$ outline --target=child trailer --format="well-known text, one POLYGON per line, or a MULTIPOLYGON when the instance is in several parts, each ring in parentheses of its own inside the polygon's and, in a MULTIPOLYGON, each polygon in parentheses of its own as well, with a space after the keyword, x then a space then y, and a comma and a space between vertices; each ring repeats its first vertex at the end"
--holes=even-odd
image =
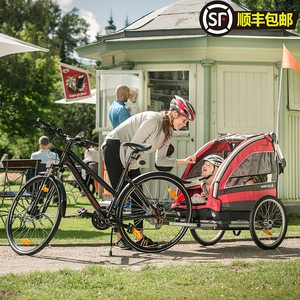
MULTIPOLYGON (((229 134, 211 141, 198 150, 196 154, 196 164, 189 164, 181 178, 187 181, 186 187, 191 197, 196 194, 202 194, 201 172, 205 157, 212 154, 221 156, 224 160, 217 172, 210 189, 206 203, 193 203, 193 212, 191 222, 185 225, 190 228, 192 234, 196 241, 203 245, 212 245, 218 242, 223 236, 226 230, 231 230, 237 235, 243 230, 249 230, 255 243, 262 249, 273 249, 279 246, 285 237, 287 226, 287 216, 285 208, 278 198, 278 175, 282 173, 286 164, 276 140, 276 135, 271 133, 253 135, 229 134)), ((181 217, 184 216, 185 204, 182 195, 177 194, 178 199, 173 202, 172 207, 176 210, 178 217, 174 225, 179 225, 182 221, 181 217)))

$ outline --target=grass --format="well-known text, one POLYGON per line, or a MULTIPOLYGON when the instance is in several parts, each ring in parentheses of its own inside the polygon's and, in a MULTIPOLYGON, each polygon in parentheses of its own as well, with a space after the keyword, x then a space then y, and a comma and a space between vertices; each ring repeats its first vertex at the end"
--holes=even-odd
POLYGON ((197 264, 185 266, 168 266, 160 268, 148 264, 140 271, 118 268, 107 268, 96 266, 90 266, 80 271, 68 270, 62 270, 54 272, 36 272, 18 275, 10 274, 0 277, 0 299, 7 299, 129 299, 257 299, 295 299, 299 293, 300 283, 300 260, 290 261, 262 262, 249 263, 235 259, 231 264, 210 263, 206 264, 197 264))

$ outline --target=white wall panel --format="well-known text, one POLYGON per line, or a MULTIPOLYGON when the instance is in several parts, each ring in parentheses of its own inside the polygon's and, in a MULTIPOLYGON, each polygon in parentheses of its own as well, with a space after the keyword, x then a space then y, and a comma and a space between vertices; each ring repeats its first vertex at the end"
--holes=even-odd
POLYGON ((217 93, 216 107, 217 113, 217 130, 218 134, 226 134, 230 132, 235 133, 259 133, 273 131, 275 130, 274 123, 274 109, 273 66, 252 66, 230 65, 217 65, 217 81, 216 85, 217 93))

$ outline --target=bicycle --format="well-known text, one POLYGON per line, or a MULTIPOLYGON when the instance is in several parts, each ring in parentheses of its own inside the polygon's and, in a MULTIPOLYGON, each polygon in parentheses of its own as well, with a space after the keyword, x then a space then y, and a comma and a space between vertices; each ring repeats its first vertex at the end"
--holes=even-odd
MULTIPOLYGON (((116 191, 90 168, 70 149, 75 145, 86 148, 99 145, 83 139, 79 136, 72 138, 39 118, 37 120, 42 126, 35 126, 49 134, 53 133, 65 143, 64 150, 59 162, 51 165, 45 173, 34 177, 24 184, 16 196, 11 205, 7 219, 6 228, 9 244, 14 251, 20 255, 32 255, 37 253, 49 244, 58 229, 61 219, 65 215, 67 203, 65 190, 61 177, 67 166, 71 171, 78 184, 94 208, 94 212, 90 213, 94 227, 100 230, 111 228, 110 247, 110 256, 112 252, 112 245, 113 229, 118 228, 125 242, 133 248, 146 253, 154 253, 166 250, 176 244, 185 234, 188 228, 184 225, 190 222, 192 209, 190 197, 184 185, 184 181, 173 174, 155 171, 142 174, 133 180, 129 178, 127 174, 131 161, 139 158, 141 153, 150 149, 150 144, 125 143, 122 145, 133 149, 120 179, 116 191), (95 198, 78 171, 77 165, 83 169, 105 189, 112 194, 113 198, 109 206, 104 208, 95 198), (184 217, 170 207, 179 196, 186 198, 186 209, 184 217), (135 243, 145 236, 158 243, 151 246, 135 243), (124 189, 123 181, 126 182, 124 189)), ((58 149, 54 144, 55 137, 52 142, 52 146, 58 149)))

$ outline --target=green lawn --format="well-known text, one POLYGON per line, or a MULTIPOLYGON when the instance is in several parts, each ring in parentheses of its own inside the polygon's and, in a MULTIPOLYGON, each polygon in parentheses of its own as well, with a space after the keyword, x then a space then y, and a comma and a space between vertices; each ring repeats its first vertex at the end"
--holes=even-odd
POLYGON ((17 275, 11 274, 0 277, 0 299, 111 299, 222 299, 286 299, 297 299, 300 287, 300 260, 259 262, 249 263, 244 261, 236 260, 230 264, 212 263, 202 263, 185 266, 177 266, 171 265, 161 268, 147 264, 140 272, 122 268, 108 268, 96 266, 91 266, 79 271, 69 270, 38 272, 17 275))

